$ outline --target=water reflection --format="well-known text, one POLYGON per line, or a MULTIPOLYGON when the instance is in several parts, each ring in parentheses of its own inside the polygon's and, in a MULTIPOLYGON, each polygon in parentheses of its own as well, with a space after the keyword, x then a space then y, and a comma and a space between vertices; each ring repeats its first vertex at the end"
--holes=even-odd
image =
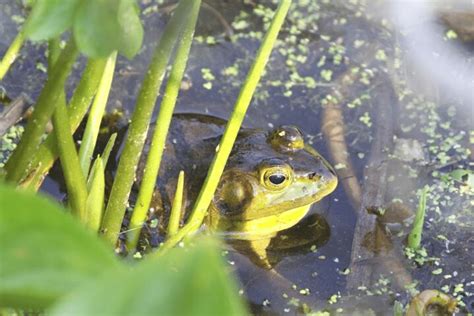
POLYGON ((453 33, 454 29, 448 29, 443 21, 451 14, 466 14, 465 22, 459 19, 460 27, 468 33, 474 34, 472 27, 474 16, 474 9, 470 1, 425 1, 390 1, 390 15, 398 32, 405 35, 399 38, 404 51, 404 61, 412 66, 411 83, 413 87, 429 96, 437 98, 439 94, 463 101, 461 105, 464 111, 472 113, 474 102, 474 78, 473 47, 464 45, 458 40, 453 40, 460 35, 453 33), (434 88, 426 90, 426 83, 434 88))

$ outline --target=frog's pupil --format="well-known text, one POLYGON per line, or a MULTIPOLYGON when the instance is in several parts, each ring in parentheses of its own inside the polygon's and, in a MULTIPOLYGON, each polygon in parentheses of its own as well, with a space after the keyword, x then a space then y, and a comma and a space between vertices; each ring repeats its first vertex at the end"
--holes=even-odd
POLYGON ((284 182, 286 178, 285 175, 281 174, 274 174, 269 177, 269 179, 272 184, 278 185, 284 182))

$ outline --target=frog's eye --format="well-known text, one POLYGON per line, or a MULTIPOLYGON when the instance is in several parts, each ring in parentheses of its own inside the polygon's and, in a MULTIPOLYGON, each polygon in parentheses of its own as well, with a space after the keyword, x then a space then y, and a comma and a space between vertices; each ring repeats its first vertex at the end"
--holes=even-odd
POLYGON ((287 176, 284 174, 277 173, 275 174, 271 174, 268 178, 269 181, 274 185, 279 185, 283 183, 283 182, 287 180, 287 176))
POLYGON ((267 188, 273 190, 280 190, 286 188, 290 184, 291 180, 291 175, 288 171, 283 168, 278 167, 274 167, 268 169, 264 171, 261 180, 262 184, 267 188))
POLYGON ((303 137, 301 131, 297 127, 293 126, 281 126, 271 131, 268 137, 268 140, 272 146, 274 148, 280 151, 296 151, 304 148, 304 142, 303 137))
POLYGON ((259 165, 260 180, 261 184, 267 188, 273 190, 280 190, 285 188, 291 183, 292 179, 292 172, 291 167, 282 161, 274 159, 270 159, 265 161, 259 165))

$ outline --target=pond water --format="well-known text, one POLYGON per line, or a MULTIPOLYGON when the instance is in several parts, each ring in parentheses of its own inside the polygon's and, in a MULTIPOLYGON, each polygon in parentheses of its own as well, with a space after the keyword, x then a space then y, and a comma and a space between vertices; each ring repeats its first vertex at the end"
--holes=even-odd
MULTIPOLYGON (((458 299, 461 312, 473 311, 474 272, 473 155, 473 102, 474 96, 473 41, 462 36, 469 25, 457 26, 446 22, 451 14, 474 13, 470 1, 433 2, 423 5, 399 1, 315 1, 299 0, 294 3, 244 122, 247 127, 269 128, 283 124, 297 125, 306 135, 306 141, 331 161, 340 175, 340 186, 311 210, 329 227, 329 237, 323 242, 310 244, 278 254, 279 260, 271 272, 254 266, 244 257, 236 253, 229 254, 228 261, 234 264, 240 277, 242 289, 256 314, 306 313, 326 309, 346 314, 368 311, 391 315, 396 299, 406 305, 412 295, 426 289, 442 290, 458 299), (369 242, 360 219, 367 217, 365 208, 374 207, 387 210, 395 203, 404 204, 404 209, 415 210, 418 202, 417 191, 425 185, 430 186, 422 245, 427 252, 413 254, 414 258, 407 259, 403 251, 403 242, 409 230, 405 225, 383 226, 383 231, 390 231, 388 250, 379 250, 372 258, 362 243, 369 242), (331 108, 341 115, 347 152, 333 152, 342 147, 332 144, 323 128, 331 108), (411 275, 410 281, 400 288, 391 270, 401 269, 411 275), (374 184, 367 170, 377 169, 372 163, 377 156, 384 158, 378 163, 385 168, 374 184), (377 143, 385 132, 390 132, 388 142, 375 153, 377 143), (360 263, 372 270, 370 277, 357 275, 360 263), (371 187, 383 188, 375 200, 369 201, 371 187), (350 180, 361 186, 361 195, 355 194, 350 180), (363 260, 357 260, 360 248, 367 253, 363 260)), ((187 71, 177 105, 177 112, 205 113, 227 119, 277 1, 208 1, 202 9, 187 71)), ((108 109, 119 108, 131 112, 153 48, 173 6, 160 1, 141 0, 145 24, 145 44, 139 56, 131 61, 119 57, 108 109)), ((35 99, 45 78, 44 44, 27 44, 19 60, 0 85, 3 100, 12 99, 22 92, 35 99)), ((15 34, 23 12, 15 0, 3 0, 0 9, 0 56, 5 51, 15 34)), ((48 180, 45 190, 57 196, 61 194, 56 184, 48 180)), ((76 68, 76 77, 84 65, 80 62, 76 68)), ((74 84, 74 75, 68 84, 70 89, 74 84)), ((392 207, 398 214, 401 207, 392 207)))

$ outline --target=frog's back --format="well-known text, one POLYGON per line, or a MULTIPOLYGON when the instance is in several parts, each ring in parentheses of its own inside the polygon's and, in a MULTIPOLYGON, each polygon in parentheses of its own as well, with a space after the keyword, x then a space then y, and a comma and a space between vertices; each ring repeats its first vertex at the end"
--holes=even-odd
POLYGON ((214 139, 221 136, 224 130, 226 122, 224 119, 208 115, 188 113, 180 113, 175 115, 174 113, 168 136, 169 142, 174 140, 173 144, 185 147, 190 147, 197 143, 199 144, 204 140, 214 139))
MULTIPOLYGON (((199 114, 174 114, 168 134, 166 145, 160 170, 160 178, 165 180, 169 177, 176 178, 180 170, 184 170, 188 177, 192 176, 197 169, 202 169, 209 165, 216 147, 225 128, 226 121, 216 117, 199 114)), ((150 136, 146 143, 144 152, 149 152, 150 136)))
MULTIPOLYGON (((176 187, 178 174, 182 169, 185 173, 185 207, 188 211, 197 196, 204 180, 218 144, 225 128, 226 121, 216 117, 200 114, 183 113, 174 115, 169 129, 166 144, 161 163, 152 207, 163 212, 165 218, 169 211, 176 187)), ((138 168, 137 183, 140 183, 142 175, 140 171, 144 169, 146 161, 146 155, 142 155, 138 168)), ((144 147, 143 153, 148 153, 151 142, 151 135, 154 129, 154 123, 150 129, 149 135, 144 147)))

